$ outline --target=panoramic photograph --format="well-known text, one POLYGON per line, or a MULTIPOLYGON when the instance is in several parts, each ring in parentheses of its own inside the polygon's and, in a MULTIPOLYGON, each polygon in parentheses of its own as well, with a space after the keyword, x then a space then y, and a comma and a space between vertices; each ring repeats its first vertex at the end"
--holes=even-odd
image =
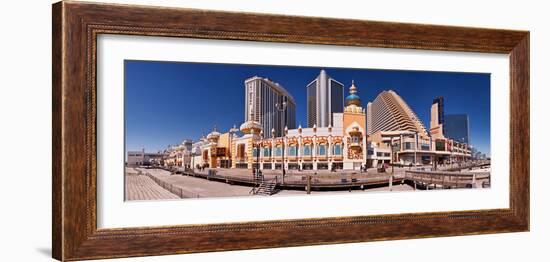
POLYGON ((477 73, 260 65, 124 60, 125 173, 125 201, 225 197, 260 197, 296 195, 343 194, 461 189, 466 190, 491 189, 490 104, 490 73, 477 73))

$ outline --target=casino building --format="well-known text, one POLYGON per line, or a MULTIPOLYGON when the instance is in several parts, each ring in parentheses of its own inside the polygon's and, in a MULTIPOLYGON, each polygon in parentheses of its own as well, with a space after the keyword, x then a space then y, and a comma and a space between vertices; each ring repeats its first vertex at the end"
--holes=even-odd
MULTIPOLYGON (((288 92, 280 85, 268 79, 255 76, 245 81, 245 121, 239 127, 235 126, 225 132, 219 132, 215 127, 210 133, 193 143, 188 141, 167 151, 162 163, 175 166, 220 168, 277 170, 283 167, 287 170, 359 170, 361 166, 379 167, 385 164, 418 165, 442 164, 465 160, 471 158, 471 149, 468 144, 445 137, 443 131, 439 100, 435 99, 431 109, 430 131, 428 132, 416 114, 396 92, 391 90, 382 92, 363 109, 356 85, 352 82, 342 110, 337 110, 340 91, 336 91, 339 83, 334 81, 322 100, 332 105, 320 111, 331 115, 322 117, 318 113, 308 127, 294 127, 296 104, 288 92), (276 107, 286 101, 284 110, 276 107), (330 98, 332 92, 337 98, 330 98)), ((320 75, 308 87, 308 123, 310 119, 310 89, 318 89, 333 80, 322 70, 320 75)), ((316 110, 324 106, 316 103, 316 110)))
POLYGON ((291 129, 295 128, 296 104, 291 94, 281 85, 267 78, 255 76, 245 80, 245 117, 245 121, 251 121, 258 122, 261 126, 263 130, 275 130, 275 135, 280 137, 283 133, 284 127, 282 122, 286 122, 286 126, 291 129), (277 110, 276 105, 283 102, 287 103, 285 112, 277 110))
POLYGON ((333 114, 343 112, 344 104, 344 85, 336 80, 329 76, 325 70, 321 70, 318 76, 306 86, 307 94, 307 123, 309 128, 314 126, 321 127, 327 127, 330 125, 335 125, 333 122, 333 114))
MULTIPOLYGON (((200 155, 194 158, 194 162, 200 165, 208 167, 221 168, 227 167, 249 169, 255 168, 266 169, 281 169, 283 165, 287 169, 316 170, 345 169, 359 169, 366 161, 366 151, 367 145, 365 111, 361 106, 361 101, 358 95, 356 86, 352 83, 350 94, 346 99, 346 105, 342 113, 333 113, 332 117, 334 125, 323 127, 314 126, 310 128, 299 127, 294 129, 284 128, 284 136, 277 136, 274 128, 265 133, 262 124, 252 116, 241 125, 239 130, 234 127, 227 132, 222 134, 215 130, 203 137, 192 151, 200 151, 200 155), (242 136, 238 136, 238 131, 242 131, 242 136)), ((249 111, 249 115, 255 114, 249 111)))
POLYGON ((367 108, 369 152, 367 159, 367 166, 376 167, 386 163, 395 163, 405 165, 447 164, 472 158, 470 145, 444 137, 442 115, 440 111, 442 107, 442 98, 435 98, 431 108, 430 131, 429 133, 415 113, 395 91, 389 90, 380 93, 373 102, 367 103, 367 108))

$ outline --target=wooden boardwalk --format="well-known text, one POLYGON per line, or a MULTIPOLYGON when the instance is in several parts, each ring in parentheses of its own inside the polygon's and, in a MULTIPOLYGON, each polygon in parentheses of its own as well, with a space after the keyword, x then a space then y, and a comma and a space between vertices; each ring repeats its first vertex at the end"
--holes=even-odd
MULTIPOLYGON (((310 177, 309 185, 311 190, 337 190, 360 189, 372 186, 376 186, 388 184, 390 179, 390 174, 384 173, 375 174, 363 173, 357 171, 352 173, 348 172, 344 173, 315 174, 311 172, 301 174, 299 173, 288 173, 284 180, 280 174, 266 173, 263 179, 269 181, 274 181, 277 187, 281 189, 292 189, 305 190, 308 185, 308 177, 310 177)), ((217 170, 208 170, 201 172, 183 172, 184 175, 192 176, 214 181, 224 182, 224 183, 245 185, 253 187, 259 185, 259 179, 254 179, 251 173, 241 174, 233 174, 226 172, 217 172, 217 170)), ((393 178, 394 183, 401 183, 404 174, 401 171, 401 175, 395 174, 393 178)))
POLYGON ((179 199, 180 197, 163 188, 159 185, 151 178, 143 174, 131 173, 127 173, 125 176, 125 201, 140 200, 150 200, 173 199, 179 199))
POLYGON ((466 172, 432 171, 397 169, 393 176, 389 173, 365 172, 339 172, 332 173, 296 172, 288 173, 283 182, 281 174, 277 171, 265 172, 262 177, 254 177, 252 172, 241 172, 244 170, 216 169, 208 169, 201 172, 182 172, 178 175, 167 170, 155 169, 127 169, 125 193, 125 200, 146 200, 192 198, 222 196, 237 196, 254 195, 258 192, 267 195, 271 195, 281 191, 307 191, 308 195, 312 191, 340 191, 365 190, 382 187, 391 187, 403 184, 415 189, 428 189, 477 188, 490 187, 490 172, 485 171, 475 172, 470 171, 466 172))
POLYGON ((490 187, 490 172, 459 172, 437 171, 419 171, 413 170, 405 172, 404 180, 414 184, 415 189, 419 187, 424 188, 422 189, 438 188, 438 187, 447 189, 456 188, 479 188, 490 187))

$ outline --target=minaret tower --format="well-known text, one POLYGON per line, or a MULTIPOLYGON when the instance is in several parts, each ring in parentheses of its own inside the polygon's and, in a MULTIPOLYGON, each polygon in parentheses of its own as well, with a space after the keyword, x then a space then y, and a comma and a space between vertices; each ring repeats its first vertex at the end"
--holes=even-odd
POLYGON ((365 111, 361 105, 361 100, 357 93, 357 88, 353 80, 349 90, 349 94, 345 100, 346 105, 343 112, 344 148, 344 169, 352 169, 359 170, 363 164, 366 164, 367 150, 366 119, 365 111))

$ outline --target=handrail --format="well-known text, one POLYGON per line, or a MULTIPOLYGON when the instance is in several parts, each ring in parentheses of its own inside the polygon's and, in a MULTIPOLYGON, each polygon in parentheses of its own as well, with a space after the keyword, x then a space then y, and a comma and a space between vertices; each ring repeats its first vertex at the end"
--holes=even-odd
POLYGON ((412 170, 405 170, 405 175, 409 174, 407 173, 420 174, 433 175, 438 176, 436 175, 445 176, 450 176, 469 177, 474 175, 481 176, 486 175, 490 175, 490 173, 486 172, 461 172, 441 171, 432 171, 412 170))

